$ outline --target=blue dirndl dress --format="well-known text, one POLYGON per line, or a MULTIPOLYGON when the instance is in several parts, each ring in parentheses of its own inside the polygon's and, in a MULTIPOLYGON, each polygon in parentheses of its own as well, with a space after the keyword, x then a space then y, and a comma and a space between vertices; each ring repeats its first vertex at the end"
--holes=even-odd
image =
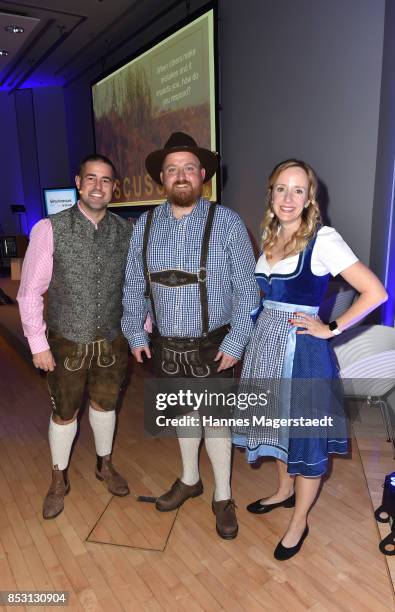
POLYGON ((329 275, 317 276, 311 270, 311 260, 315 237, 299 255, 296 270, 289 274, 270 274, 256 273, 256 279, 265 296, 260 305, 252 314, 255 324, 254 332, 245 353, 239 391, 247 393, 266 391, 267 403, 265 407, 249 406, 244 410, 236 409, 234 416, 245 422, 233 427, 233 443, 246 449, 247 460, 252 463, 262 456, 271 456, 288 463, 288 473, 312 477, 322 476, 328 470, 328 455, 332 453, 345 454, 349 451, 346 422, 343 409, 341 384, 338 378, 338 370, 333 351, 328 341, 305 334, 296 334, 297 329, 288 322, 294 312, 302 312, 316 316, 327 287, 329 275), (287 425, 274 428, 273 423, 285 418, 287 425), (318 425, 305 428, 299 425, 304 420, 318 425), (262 415, 268 423, 262 423, 262 415))

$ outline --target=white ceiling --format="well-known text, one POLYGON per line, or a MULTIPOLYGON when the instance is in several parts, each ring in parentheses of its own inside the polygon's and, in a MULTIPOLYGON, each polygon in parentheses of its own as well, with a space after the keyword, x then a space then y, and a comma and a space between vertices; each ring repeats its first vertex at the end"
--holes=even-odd
POLYGON ((170 2, 170 0, 28 0, 28 2, 6 1, 0 0, 0 49, 8 50, 8 55, 0 55, 0 89, 10 91, 20 88, 56 85, 64 85, 78 78, 88 66, 106 57, 114 48, 163 11, 186 2, 170 2), (23 34, 10 34, 4 28, 8 25, 18 25, 24 28, 23 34))

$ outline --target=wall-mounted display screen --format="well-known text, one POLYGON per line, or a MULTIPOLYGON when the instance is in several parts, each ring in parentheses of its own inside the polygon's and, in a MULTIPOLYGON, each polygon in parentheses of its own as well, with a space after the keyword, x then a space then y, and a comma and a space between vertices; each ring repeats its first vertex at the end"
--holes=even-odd
MULTIPOLYGON (((162 148, 172 132, 181 131, 188 133, 197 141, 198 145, 213 150, 217 150, 216 119, 214 9, 211 9, 188 23, 92 86, 92 96, 96 145, 96 151, 107 156, 114 162, 119 174, 114 195, 113 206, 140 206, 144 204, 154 204, 163 201, 163 190, 152 181, 147 173, 144 164, 146 156, 153 151, 162 148)), ((205 187, 205 197, 216 202, 218 185, 215 176, 205 187)))
POLYGON ((76 187, 69 187, 67 188, 47 188, 43 189, 44 201, 45 215, 47 216, 58 213, 74 205, 78 199, 77 191, 76 187))

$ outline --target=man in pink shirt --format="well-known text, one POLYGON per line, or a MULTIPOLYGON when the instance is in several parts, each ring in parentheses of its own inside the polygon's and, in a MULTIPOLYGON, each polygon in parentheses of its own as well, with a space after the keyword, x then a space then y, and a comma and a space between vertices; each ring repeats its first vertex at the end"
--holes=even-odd
POLYGON ((75 180, 80 196, 78 204, 36 224, 32 229, 29 246, 24 262, 18 300, 23 327, 30 346, 35 367, 48 372, 48 383, 53 411, 49 426, 49 439, 52 461, 52 482, 43 504, 43 518, 53 518, 63 511, 64 497, 70 490, 67 472, 71 449, 77 430, 77 416, 87 388, 89 399, 89 420, 93 431, 97 456, 96 477, 106 482, 109 492, 121 496, 129 494, 128 482, 113 468, 111 454, 116 420, 115 409, 127 365, 127 342, 121 333, 122 291, 131 227, 125 220, 107 210, 115 187, 115 167, 107 157, 95 154, 83 159, 75 180), (46 323, 43 317, 43 295, 48 289, 48 304, 46 323))

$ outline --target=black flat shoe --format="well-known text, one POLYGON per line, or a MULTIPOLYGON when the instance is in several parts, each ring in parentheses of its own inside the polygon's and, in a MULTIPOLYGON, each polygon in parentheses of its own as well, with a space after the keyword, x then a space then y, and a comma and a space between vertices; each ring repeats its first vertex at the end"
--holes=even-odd
POLYGON ((247 506, 247 510, 252 513, 257 514, 262 514, 267 513, 276 508, 281 507, 290 508, 295 506, 295 493, 289 497, 281 502, 270 504, 265 505, 260 503, 261 501, 260 499, 252 503, 247 506))
POLYGON ((307 525, 299 541, 295 546, 291 547, 284 547, 281 540, 274 551, 274 556, 276 560, 287 560, 297 554, 301 548, 303 543, 309 532, 308 526, 307 525))

